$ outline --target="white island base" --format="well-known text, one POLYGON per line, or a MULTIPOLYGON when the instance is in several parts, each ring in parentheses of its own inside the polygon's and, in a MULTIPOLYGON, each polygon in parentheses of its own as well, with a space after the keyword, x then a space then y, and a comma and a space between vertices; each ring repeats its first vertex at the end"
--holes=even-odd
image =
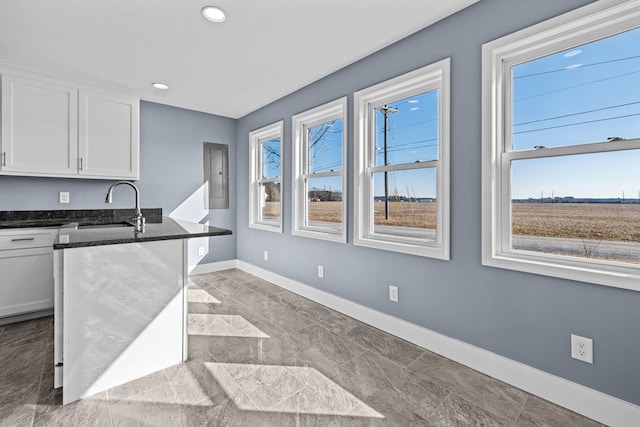
POLYGON ((187 240, 178 239, 54 250, 54 271, 56 288, 55 315, 55 387, 63 386, 63 403, 67 404, 187 360, 186 303, 187 270, 186 253, 187 240))

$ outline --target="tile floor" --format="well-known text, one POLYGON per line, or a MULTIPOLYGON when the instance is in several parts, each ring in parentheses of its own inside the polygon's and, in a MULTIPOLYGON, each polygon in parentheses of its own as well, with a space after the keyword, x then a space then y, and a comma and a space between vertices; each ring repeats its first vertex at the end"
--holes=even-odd
POLYGON ((53 326, 50 317, 0 327, 0 426, 351 426, 594 426, 599 424, 376 329, 238 270, 227 271, 192 277, 189 292, 189 361, 169 368, 72 404, 61 407, 61 391, 53 389, 53 326))

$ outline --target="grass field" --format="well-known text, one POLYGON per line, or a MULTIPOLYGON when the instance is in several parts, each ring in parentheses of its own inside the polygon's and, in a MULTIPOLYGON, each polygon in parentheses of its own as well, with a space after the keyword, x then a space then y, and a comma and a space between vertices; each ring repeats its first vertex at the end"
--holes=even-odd
POLYGON ((640 204, 614 204, 528 203, 512 203, 512 232, 516 235, 522 235, 546 237, 572 238, 613 241, 640 242, 640 204))
MULTIPOLYGON (((374 220, 376 225, 388 225, 409 227, 416 228, 426 228, 435 229, 436 225, 436 203, 423 203, 389 202, 389 218, 385 220, 384 206, 384 202, 374 202, 374 220)), ((309 205, 309 220, 323 222, 341 222, 341 210, 342 202, 311 202, 309 205)))
MULTIPOLYGON (((585 239, 609 241, 640 242, 640 204, 536 203, 512 203, 512 231, 514 235, 585 239)), ((384 220, 384 202, 374 202, 375 224, 430 229, 436 229, 436 203, 389 202, 389 220, 384 220)), ((337 223, 341 221, 342 202, 309 202, 309 221, 337 223)), ((278 217, 280 213, 280 203, 267 203, 263 212, 265 217, 278 217)))

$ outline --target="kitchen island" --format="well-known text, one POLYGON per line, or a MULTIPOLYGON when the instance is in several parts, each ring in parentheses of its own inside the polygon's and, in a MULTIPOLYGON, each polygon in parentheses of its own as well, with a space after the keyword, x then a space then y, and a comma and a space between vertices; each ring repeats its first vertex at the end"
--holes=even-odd
POLYGON ((137 232, 134 228, 116 224, 93 227, 62 228, 54 245, 55 313, 55 387, 63 386, 63 403, 69 403, 187 360, 186 301, 187 275, 187 238, 195 237, 229 235, 232 231, 163 217, 160 223, 147 224, 143 232, 137 232))

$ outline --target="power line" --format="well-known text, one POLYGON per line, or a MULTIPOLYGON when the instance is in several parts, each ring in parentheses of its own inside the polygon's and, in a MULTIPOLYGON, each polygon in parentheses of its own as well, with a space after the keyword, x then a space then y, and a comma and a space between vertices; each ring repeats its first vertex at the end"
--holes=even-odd
MULTIPOLYGON (((598 62, 589 64, 583 64, 578 68, 584 68, 599 65, 623 61, 640 58, 640 54, 635 56, 633 56, 605 61, 598 62)), ((545 71, 537 73, 533 73, 519 76, 513 77, 515 79, 519 79, 536 76, 543 75, 565 71, 572 71, 572 69, 561 68, 563 69, 560 69, 545 71)))
POLYGON ((592 81, 563 88, 558 89, 529 96, 514 99, 514 102, 533 98, 555 93, 568 90, 601 82, 627 76, 633 74, 640 73, 640 70, 639 70, 613 76, 592 81))
POLYGON ((546 121, 575 116, 585 114, 601 111, 617 108, 633 105, 640 104, 640 100, 636 102, 634 102, 606 107, 595 109, 574 113, 535 120, 515 124, 512 126, 520 126, 529 124, 534 123, 546 121))
POLYGON ((529 133, 547 130, 574 126, 599 122, 618 119, 632 117, 636 116, 640 116, 640 113, 631 114, 601 119, 593 120, 573 123, 542 128, 524 131, 514 132, 514 135, 519 134, 529 133))

